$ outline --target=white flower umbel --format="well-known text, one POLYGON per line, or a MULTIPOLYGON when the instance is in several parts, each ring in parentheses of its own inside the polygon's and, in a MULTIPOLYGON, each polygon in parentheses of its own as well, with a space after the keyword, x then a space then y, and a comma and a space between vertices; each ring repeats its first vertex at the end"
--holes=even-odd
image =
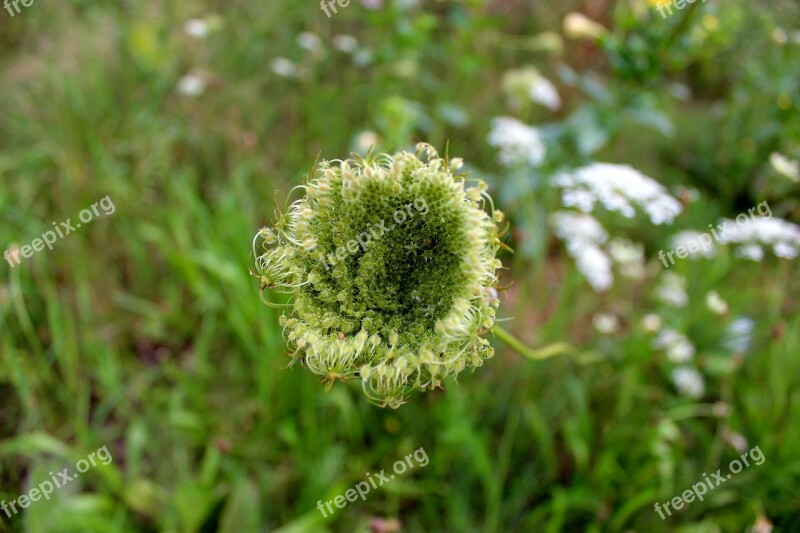
POLYGON ((334 48, 342 52, 347 53, 352 53, 357 50, 358 46, 358 40, 354 36, 346 34, 340 34, 333 37, 332 42, 334 48))
POLYGON ((648 333, 656 333, 661 329, 663 322, 662 318, 657 314, 653 313, 649 313, 643 317, 641 323, 644 330, 648 333))
POLYGON ((676 388, 682 394, 691 398, 697 399, 703 396, 705 392, 705 383, 702 375, 694 369, 689 367, 678 367, 672 373, 672 378, 676 388))
POLYGON ((794 182, 800 182, 800 162, 791 160, 785 156, 777 152, 773 152, 770 157, 770 164, 777 173, 789 179, 794 182))
POLYGON ((748 351, 752 342, 752 337, 755 325, 753 320, 745 316, 741 316, 732 321, 726 330, 723 340, 723 346, 727 349, 735 353, 744 353, 748 351))
POLYGON ((670 240, 670 246, 674 251, 681 247, 687 251, 687 258, 692 259, 704 258, 709 259, 715 257, 717 252, 713 242, 709 244, 701 239, 703 233, 692 230, 684 230, 672 236, 670 240))
POLYGON ((300 47, 310 52, 314 52, 321 51, 323 47, 322 42, 319 36, 312 32, 301 32, 297 37, 297 42, 300 47))
POLYGON ((664 350, 669 360, 674 363, 685 363, 691 360, 695 353, 695 348, 687 337, 673 329, 669 328, 663 328, 653 341, 651 346, 655 349, 664 350))
POLYGON ((657 298, 663 303, 671 306, 680 308, 685 306, 688 302, 688 295, 686 291, 686 282, 685 278, 671 272, 666 272, 661 277, 661 282, 657 287, 655 291, 657 298))
POLYGON ((570 212, 558 212, 552 215, 551 220, 554 230, 559 239, 565 242, 568 253, 576 262, 576 266, 596 292, 602 292, 610 288, 613 284, 612 263, 610 257, 599 247, 608 240, 608 234, 599 222, 590 215, 570 212))
POLYGON ((284 57, 275 57, 270 63, 271 70, 277 75, 281 77, 288 78, 295 77, 297 74, 297 67, 292 61, 284 57))
POLYGON ((721 315, 726 315, 729 309, 728 304, 721 297, 716 291, 709 291, 706 296, 706 305, 710 310, 716 314, 721 315))
POLYGON ((543 76, 538 76, 534 81, 530 90, 530 96, 533 102, 543 105, 552 111, 558 110, 561 106, 561 100, 558 92, 556 88, 548 79, 543 76))
POLYGON ((526 164, 536 167, 540 165, 546 156, 546 147, 537 129, 510 117, 498 117, 492 120, 492 129, 488 137, 488 141, 490 145, 501 150, 498 158, 501 164, 510 167, 526 164))
POLYGON ((202 40, 208 36, 209 32, 209 24, 203 19, 194 18, 186 21, 184 28, 186 34, 194 38, 202 40))
POLYGON ((513 108, 526 107, 524 103, 528 100, 554 111, 561 107, 561 99, 555 86, 534 67, 527 66, 522 68, 510 70, 503 75, 502 86, 509 99, 509 103, 513 108))
POLYGON ((567 174, 563 174, 554 178, 554 184, 562 188, 562 199, 565 206, 577 208, 586 213, 593 211, 598 202, 606 209, 621 214, 627 218, 633 218, 636 213, 636 205, 647 214, 653 224, 670 224, 682 211, 682 205, 659 183, 628 166, 603 163, 595 163, 567 174))
POLYGON ((645 251, 643 245, 626 239, 617 237, 610 242, 608 247, 610 255, 614 261, 619 267, 619 271, 624 277, 641 280, 645 277, 645 270, 644 266, 645 260, 645 251))
POLYGON ((722 224, 725 230, 720 236, 720 242, 727 244, 736 244, 741 245, 735 251, 736 255, 755 261, 760 261, 763 257, 763 247, 770 247, 776 256, 787 259, 795 259, 800 251, 800 226, 778 218, 757 218, 737 217, 737 221, 729 220, 724 220, 722 224))
POLYGON ((592 321, 594 328, 601 334, 607 335, 615 333, 618 329, 619 325, 619 320, 615 314, 601 312, 594 315, 592 321))
POLYGON ((192 73, 184 76, 179 80, 177 87, 177 91, 184 96, 195 97, 200 96, 205 90, 206 84, 203 78, 197 74, 192 73))

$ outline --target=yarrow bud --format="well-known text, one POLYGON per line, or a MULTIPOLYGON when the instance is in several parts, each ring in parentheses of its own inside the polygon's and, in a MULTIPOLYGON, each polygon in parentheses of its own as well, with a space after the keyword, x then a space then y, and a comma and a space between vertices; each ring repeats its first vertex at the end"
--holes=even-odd
POLYGON ((259 230, 254 239, 255 265, 261 288, 290 294, 294 296, 289 315, 280 318, 292 356, 331 385, 336 380, 360 379, 367 398, 382 406, 399 407, 411 391, 423 391, 441 386, 443 379, 470 367, 477 367, 494 354, 491 345, 481 336, 493 327, 499 301, 496 296, 499 241, 498 227, 504 216, 495 210, 482 180, 467 190, 464 176, 452 173, 461 165, 442 160, 432 146, 420 143, 414 153, 355 155, 352 160, 319 163, 305 188, 306 196, 294 202, 285 214, 277 214, 273 228, 259 230))

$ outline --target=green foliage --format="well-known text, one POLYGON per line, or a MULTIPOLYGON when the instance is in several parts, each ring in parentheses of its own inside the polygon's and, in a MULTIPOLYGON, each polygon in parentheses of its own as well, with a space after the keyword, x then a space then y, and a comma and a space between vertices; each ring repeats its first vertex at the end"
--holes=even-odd
MULTIPOLYGON (((0 293, 0 500, 10 501, 105 444, 114 458, 10 519, 0 510, 0 531, 369 531, 372 519, 397 517, 408 531, 740 531, 766 519, 779 531, 797 531, 798 523, 800 407, 800 287, 796 260, 742 261, 722 246, 714 259, 680 262, 669 269, 686 279, 687 306, 675 309, 655 296, 664 270, 655 255, 678 229, 700 229, 768 199, 776 215, 798 222, 798 188, 768 163, 773 150, 798 161, 798 6, 790 1, 710 0, 664 21, 645 0, 618 1, 608 13, 591 11, 603 3, 389 0, 373 11, 355 0, 329 20, 312 1, 75 2, 35 2, 13 19, 0 7, 0 248, 20 247, 108 194, 117 208, 13 268, 2 261, 0 293), (414 396, 399 410, 380 410, 365 401, 357 382, 324 391, 311 374, 289 367, 279 313, 259 301, 248 236, 274 218, 274 196, 301 183, 312 161, 359 151, 402 151, 421 141, 450 147, 493 187, 492 195, 514 224, 510 245, 523 254, 505 255, 499 318, 530 346, 569 340, 593 356, 530 362, 497 344, 491 365, 442 381, 447 389, 414 396), (659 232, 634 221, 614 229, 645 244, 644 278, 622 278, 603 295, 591 290, 547 230, 541 214, 556 201, 536 186, 544 176, 592 160, 628 163, 674 188, 687 208, 674 226, 659 232), (540 174, 502 174, 487 139, 491 118, 508 112, 542 128, 551 157, 540 174), (652 345, 655 334, 641 323, 652 313, 695 345, 693 368, 703 376, 706 391, 698 399, 681 394, 670 377, 675 364, 652 345), (764 451, 765 464, 749 468, 663 522, 653 508, 739 456, 742 440, 764 451), (503 74, 532 65, 556 84, 564 104, 560 110, 504 108, 503 74), (330 499, 423 445, 431 462, 325 518, 316 509, 317 501, 330 499), (559 25, 566 12, 584 8, 609 30, 604 39, 563 40, 559 25), (730 349, 729 326, 743 316, 755 323, 745 351, 730 349), (191 16, 214 22, 205 39, 189 37, 182 27, 191 16), (601 334, 592 325, 598 311, 617 317, 617 331, 601 334), (202 92, 193 97, 175 90, 189 73, 202 82, 202 92), (540 230, 536 266, 526 258, 527 229, 540 230), (717 314, 703 304, 712 289, 728 303, 727 313, 717 314), (318 34, 322 46, 309 51, 296 41, 303 30, 318 34), (291 60, 295 74, 282 77, 271 66, 277 56, 291 60), (351 53, 332 46, 339 33, 358 39, 351 53)), ((418 308, 405 306, 410 321, 426 320, 418 308)), ((342 238, 364 229, 342 228, 342 238)))

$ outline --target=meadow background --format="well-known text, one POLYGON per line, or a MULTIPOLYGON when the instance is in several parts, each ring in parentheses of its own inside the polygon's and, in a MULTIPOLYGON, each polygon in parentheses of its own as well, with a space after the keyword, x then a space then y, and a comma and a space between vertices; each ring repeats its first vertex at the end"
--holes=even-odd
POLYGON ((0 265, 0 499, 11 500, 106 444, 114 462, 97 468, 11 519, 0 513, 0 531, 62 532, 327 531, 800 531, 800 296, 797 261, 770 253, 754 262, 721 245, 713 257, 681 260, 667 272, 656 256, 680 230, 701 230, 768 200, 773 217, 800 224, 800 178, 791 163, 800 159, 800 8, 793 0, 696 2, 664 20, 651 1, 421 0, 355 0, 328 19, 314 0, 139 2, 37 1, 14 16, 0 9, 0 249, 20 247, 108 194, 116 208, 15 267, 0 265), (513 222, 500 309, 505 325, 531 347, 568 341, 576 354, 533 362, 502 346, 484 367, 392 411, 367 404, 357 382, 325 391, 318 377, 288 363, 276 310, 263 305, 249 268, 251 239, 320 157, 334 159, 365 149, 406 150, 420 140, 465 159, 468 171, 489 181, 496 202, 513 222), (551 176, 598 161, 629 165, 663 184, 684 208, 672 223, 658 225, 596 212, 610 232, 642 246, 607 291, 590 286, 550 224, 550 214, 563 208, 551 176), (505 164, 489 138, 499 115, 537 126, 548 154, 534 165, 505 164), (431 460, 325 519, 315 507, 422 446, 431 460), (766 458, 662 522, 653 509, 756 445, 766 458), (543 76, 553 83, 559 99, 531 101, 527 85, 543 76), (666 327, 679 335, 677 357, 663 341, 666 327))

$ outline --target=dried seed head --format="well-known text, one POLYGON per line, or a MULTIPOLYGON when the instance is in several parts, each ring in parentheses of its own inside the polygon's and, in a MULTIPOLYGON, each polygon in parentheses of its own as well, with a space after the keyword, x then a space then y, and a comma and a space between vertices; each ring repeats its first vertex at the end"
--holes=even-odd
POLYGON ((413 389, 422 391, 440 386, 444 378, 480 364, 494 353, 489 343, 479 335, 492 328, 497 307, 495 270, 501 266, 495 256, 499 248, 498 225, 504 220, 500 211, 483 211, 492 204, 483 181, 465 190, 463 177, 453 175, 461 160, 443 161, 431 145, 419 144, 415 153, 375 154, 339 162, 321 161, 305 188, 307 194, 276 219, 274 226, 256 234, 256 271, 269 289, 294 295, 291 313, 280 321, 295 359, 306 362, 306 367, 330 380, 359 377, 369 399, 383 406, 399 407, 413 389))

